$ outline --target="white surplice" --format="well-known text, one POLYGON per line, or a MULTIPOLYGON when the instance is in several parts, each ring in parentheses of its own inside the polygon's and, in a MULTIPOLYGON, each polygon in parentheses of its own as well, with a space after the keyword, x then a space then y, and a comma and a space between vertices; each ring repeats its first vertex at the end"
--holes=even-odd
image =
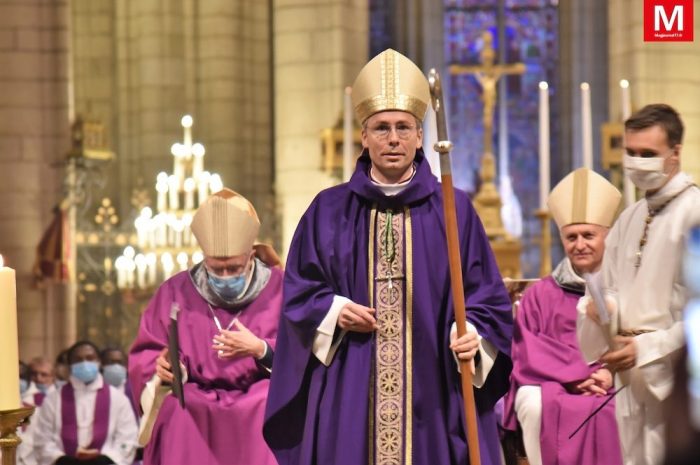
MULTIPOLYGON (((109 416, 107 436, 100 453, 109 457, 116 465, 132 465, 136 449, 137 426, 135 417, 130 403, 126 396, 116 388, 110 386, 110 395, 109 416)), ((35 450, 38 465, 51 465, 60 457, 65 454, 61 437, 61 393, 57 390, 46 397, 38 416, 35 427, 35 450)), ((92 441, 95 405, 97 392, 104 384, 102 376, 98 374, 97 379, 88 385, 71 376, 70 381, 74 388, 76 409, 76 415, 78 434, 78 447, 87 448, 92 441)))
MULTIPOLYGON (((612 317, 611 328, 613 332, 628 330, 649 330, 635 337, 637 358, 635 367, 619 374, 615 386, 628 385, 616 398, 616 410, 625 464, 648 465, 660 463, 663 459, 665 439, 661 403, 670 394, 673 384, 673 363, 684 343, 682 313, 689 295, 682 281, 682 255, 688 231, 693 225, 700 224, 700 191, 688 175, 679 172, 658 192, 635 203, 623 212, 608 234, 602 268, 603 288, 607 299, 618 309, 612 317), (683 190, 685 190, 662 209, 650 222, 639 268, 635 266, 649 208, 656 209, 683 190)), ((580 347, 588 361, 595 360, 607 349, 598 326, 585 316, 585 308, 591 298, 587 295, 579 301, 577 330, 580 347)))

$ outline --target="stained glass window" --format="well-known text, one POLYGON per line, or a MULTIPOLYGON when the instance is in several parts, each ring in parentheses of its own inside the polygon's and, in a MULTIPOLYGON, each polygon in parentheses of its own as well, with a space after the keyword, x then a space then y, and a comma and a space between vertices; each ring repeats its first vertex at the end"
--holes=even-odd
MULTIPOLYGON (((525 75, 506 77, 507 144, 509 153, 509 172, 514 193, 520 205, 522 218, 522 242, 526 252, 523 257, 523 271, 526 276, 536 276, 539 263, 539 255, 534 239, 539 233, 539 221, 531 214, 539 205, 538 178, 538 83, 543 80, 549 82, 550 98, 550 121, 557 122, 557 113, 558 17, 556 0, 504 0, 504 14, 505 62, 523 62, 526 66, 525 75)), ((478 175, 483 147, 483 135, 481 89, 475 78, 469 75, 457 75, 448 77, 450 138, 455 145, 453 152, 453 174, 456 186, 474 194, 478 189, 478 175)), ((480 51, 483 44, 481 36, 484 31, 492 32, 494 50, 499 51, 498 6, 496 0, 444 0, 444 45, 446 64, 478 64, 480 51)), ((494 152, 498 152, 499 113, 497 105, 494 116, 494 152)), ((558 147, 557 127, 552 125, 551 153, 556 155, 558 147)))

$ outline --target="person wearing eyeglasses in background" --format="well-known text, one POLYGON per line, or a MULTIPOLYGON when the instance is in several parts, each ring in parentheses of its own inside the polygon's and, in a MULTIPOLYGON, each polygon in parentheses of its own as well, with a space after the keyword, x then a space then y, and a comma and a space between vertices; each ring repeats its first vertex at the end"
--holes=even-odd
POLYGON ((621 390, 616 397, 616 415, 625 465, 656 465, 663 461, 665 444, 663 402, 670 394, 673 387, 674 362, 680 354, 685 341, 682 313, 689 296, 681 274, 681 257, 688 232, 691 226, 700 222, 700 191, 689 175, 680 170, 684 126, 678 112, 667 104, 652 104, 644 107, 625 121, 623 166, 626 174, 644 194, 640 200, 623 211, 607 236, 601 274, 602 286, 611 323, 610 329, 613 347, 608 347, 602 334, 596 309, 589 295, 579 301, 577 331, 581 349, 588 361, 598 360, 616 374, 615 387, 621 390))

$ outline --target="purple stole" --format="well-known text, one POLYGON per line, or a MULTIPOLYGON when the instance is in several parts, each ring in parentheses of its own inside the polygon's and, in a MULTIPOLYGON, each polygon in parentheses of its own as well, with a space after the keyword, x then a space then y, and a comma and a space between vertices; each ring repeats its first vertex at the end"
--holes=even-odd
POLYGON ((34 404, 36 407, 40 407, 42 405, 45 398, 45 394, 42 392, 38 392, 33 395, 34 404))
MULTIPOLYGON (((78 430, 74 389, 70 382, 62 387, 61 392, 61 437, 65 454, 69 456, 75 456, 78 445, 78 430)), ((97 391, 93 423, 93 438, 88 448, 93 449, 101 450, 107 437, 109 421, 110 396, 108 383, 104 382, 103 386, 97 391)))

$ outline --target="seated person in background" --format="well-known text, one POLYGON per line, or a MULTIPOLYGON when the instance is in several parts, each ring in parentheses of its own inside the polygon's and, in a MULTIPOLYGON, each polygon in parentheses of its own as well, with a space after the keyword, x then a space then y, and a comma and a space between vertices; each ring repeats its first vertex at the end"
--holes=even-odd
MULTIPOLYGON (((129 382, 144 411, 141 423, 140 444, 147 444, 144 450, 144 462, 150 464, 175 465, 203 464, 212 465, 271 465, 276 463, 262 436, 262 426, 282 296, 282 271, 263 262, 254 243, 260 224, 253 205, 233 190, 224 189, 209 197, 199 208, 193 218, 191 228, 204 255, 203 261, 171 277, 160 286, 142 316, 138 335, 129 354, 129 382), (179 305, 178 322, 179 356, 183 370, 185 407, 181 407, 174 396, 162 394, 162 385, 174 381, 167 355, 168 334, 173 304, 179 305)), ((266 256, 279 263, 274 253, 265 248, 266 256)))
POLYGON ((102 350, 100 354, 101 366, 101 370, 104 380, 110 385, 116 388, 126 395, 133 407, 135 415, 138 417, 138 410, 133 398, 130 386, 127 379, 127 356, 121 349, 114 347, 109 347, 102 350))
POLYGON ((68 349, 64 349, 57 355, 54 366, 55 382, 54 381, 55 387, 59 389, 68 382, 70 375, 70 365, 68 361, 68 349))
POLYGON ((137 430, 136 421, 129 401, 120 391, 106 383, 98 371, 100 366, 97 346, 88 341, 79 341, 69 349, 68 356, 71 368, 70 382, 47 396, 36 420, 35 438, 41 438, 34 446, 39 465, 102 465, 106 464, 131 465, 135 454, 137 430))
POLYGON ((24 398, 25 393, 27 392, 31 384, 31 369, 27 364, 20 360, 19 363, 20 390, 20 398, 24 398))
POLYGON ((22 402, 28 405, 40 407, 44 400, 45 396, 55 390, 54 381, 55 379, 53 366, 50 361, 42 357, 36 357, 31 360, 29 364, 31 375, 31 383, 28 389, 22 396, 22 402))
POLYGON ((101 368, 102 375, 107 383, 117 388, 121 391, 124 392, 127 385, 126 381, 127 381, 126 355, 121 349, 110 347, 102 350, 100 354, 101 368))
POLYGON ((530 465, 551 464, 601 464, 612 465, 622 463, 614 412, 614 403, 610 402, 569 440, 569 435, 606 399, 613 380, 612 373, 598 364, 590 365, 585 362, 579 348, 576 335, 577 303, 585 291, 584 273, 597 273, 602 263, 606 235, 616 216, 621 198, 619 191, 601 176, 583 167, 567 175, 552 191, 548 200, 548 206, 559 229, 566 256, 552 273, 524 292, 516 318, 512 349, 513 368, 510 389, 505 399, 505 428, 516 429, 518 420, 522 428, 524 446, 530 465))
MULTIPOLYGON (((35 465, 36 461, 33 449, 34 445, 33 434, 33 422, 36 417, 36 410, 34 416, 30 418, 30 422, 25 424, 18 428, 17 433, 21 441, 16 452, 16 461, 17 465, 35 465)), ((31 383, 31 370, 28 365, 21 361, 19 363, 20 389, 20 396, 24 399, 24 395, 28 390, 31 383)), ((23 406, 32 406, 23 402, 23 406)), ((0 452, 0 458, 3 456, 0 452)))

